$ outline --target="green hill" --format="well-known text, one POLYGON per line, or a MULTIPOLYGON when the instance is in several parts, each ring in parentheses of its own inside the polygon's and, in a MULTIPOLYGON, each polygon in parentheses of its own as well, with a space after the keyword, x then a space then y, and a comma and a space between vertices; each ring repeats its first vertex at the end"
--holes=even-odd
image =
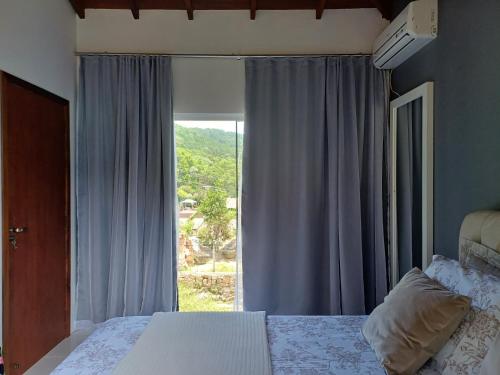
MULTIPOLYGON (((188 128, 177 125, 176 128, 176 137, 177 147, 181 147, 204 155, 210 157, 234 157, 236 151, 235 144, 236 141, 234 132, 226 132, 221 130, 215 129, 188 128)), ((242 144, 242 135, 238 136, 239 146, 241 149, 242 144)))
MULTIPOLYGON (((189 198, 201 201, 207 189, 215 187, 224 191, 230 197, 236 197, 236 136, 234 132, 226 132, 221 130, 213 129, 188 128, 176 125, 175 129, 176 139, 178 192, 179 200, 189 198)), ((240 133, 238 137, 238 148, 241 156, 243 137, 240 133)))

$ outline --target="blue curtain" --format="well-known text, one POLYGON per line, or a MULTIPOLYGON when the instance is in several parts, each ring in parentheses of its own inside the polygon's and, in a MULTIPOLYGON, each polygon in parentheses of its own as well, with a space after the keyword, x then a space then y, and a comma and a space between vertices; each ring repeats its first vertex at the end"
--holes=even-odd
POLYGON ((422 99, 420 98, 399 108, 397 112, 397 177, 397 220, 398 224, 397 233, 399 260, 399 272, 400 278, 414 267, 422 268, 422 103, 422 99))
POLYGON ((242 239, 244 306, 245 310, 264 310, 271 314, 313 314, 329 312, 329 289, 323 287, 329 283, 328 254, 325 250, 326 188, 327 184, 324 161, 326 151, 325 102, 326 77, 325 60, 318 58, 299 58, 295 59, 265 58, 246 60, 246 98, 242 193, 242 239))
POLYGON ((389 79, 388 72, 379 70, 374 67, 370 57, 333 57, 327 59, 327 70, 326 119, 328 150, 326 160, 328 179, 327 193, 328 205, 328 244, 330 285, 330 312, 346 314, 367 314, 382 301, 387 293, 387 251, 384 222, 387 211, 384 205, 384 195, 387 185, 384 169, 384 154, 388 133, 389 79))
POLYGON ((265 310, 271 314, 365 314, 382 301, 387 291, 384 190, 384 145, 388 122, 388 74, 373 68, 369 57, 334 57, 330 58, 255 58, 246 60, 246 102, 242 202, 243 278, 245 310, 265 310))
POLYGON ((175 158, 172 104, 171 62, 169 57, 139 56, 83 56, 80 61, 79 109, 77 132, 77 239, 78 243, 77 278, 77 319, 98 322, 117 316, 134 315, 150 315, 156 311, 171 311, 177 309, 176 264, 176 206, 175 158))

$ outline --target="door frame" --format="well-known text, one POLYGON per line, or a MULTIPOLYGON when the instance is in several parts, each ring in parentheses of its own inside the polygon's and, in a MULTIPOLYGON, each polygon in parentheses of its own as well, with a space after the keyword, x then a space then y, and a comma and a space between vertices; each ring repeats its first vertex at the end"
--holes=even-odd
POLYGON ((397 112, 399 108, 418 99, 422 99, 422 211, 422 269, 428 268, 432 260, 434 239, 433 224, 434 187, 433 183, 434 167, 434 82, 429 81, 422 84, 390 102, 390 118, 391 168, 390 172, 391 188, 390 210, 391 214, 390 223, 391 235, 390 233, 391 285, 393 289, 399 280, 399 254, 397 226, 398 222, 397 217, 397 128, 398 124, 397 119, 397 112))
POLYGON ((8 177, 6 172, 7 162, 7 127, 8 123, 6 111, 7 95, 4 91, 3 86, 9 81, 13 81, 33 91, 57 101, 63 103, 65 115, 65 147, 64 154, 66 159, 65 176, 65 224, 64 243, 66 251, 66 267, 65 278, 66 282, 65 307, 67 316, 66 319, 66 336, 70 336, 71 324, 71 213, 71 182, 70 137, 70 105, 69 101, 21 79, 15 76, 0 70, 0 163, 1 171, 0 175, 1 191, 1 200, 0 204, 1 212, 0 218, 1 252, 1 269, 2 273, 1 280, 2 297, 0 302, 1 304, 1 328, 2 352, 5 362, 5 369, 9 368, 9 361, 8 346, 9 342, 7 324, 10 318, 9 313, 10 304, 9 291, 9 264, 10 258, 8 234, 9 224, 8 220, 9 204, 7 199, 8 195, 8 177))

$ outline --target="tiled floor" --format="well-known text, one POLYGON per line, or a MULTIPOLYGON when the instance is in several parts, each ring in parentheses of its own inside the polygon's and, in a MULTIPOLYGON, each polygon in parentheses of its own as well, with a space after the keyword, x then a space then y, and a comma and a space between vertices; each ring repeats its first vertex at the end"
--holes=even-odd
POLYGON ((25 375, 48 375, 83 341, 89 336, 92 330, 80 330, 73 333, 71 336, 64 340, 55 347, 25 373, 25 375))

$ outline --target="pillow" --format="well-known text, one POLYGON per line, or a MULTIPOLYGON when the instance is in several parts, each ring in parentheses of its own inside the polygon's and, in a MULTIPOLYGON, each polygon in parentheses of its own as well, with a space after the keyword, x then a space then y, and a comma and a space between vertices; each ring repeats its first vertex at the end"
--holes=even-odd
POLYGON ((457 261, 449 259, 435 254, 432 264, 424 271, 428 276, 436 280, 452 291, 470 297, 472 308, 450 339, 433 358, 433 367, 444 375, 457 373, 478 374, 483 360, 492 346, 495 338, 500 333, 500 279, 491 274, 486 274, 478 270, 463 266, 457 261))
POLYGON ((430 278, 416 267, 405 275, 385 299, 383 303, 374 310, 363 326, 362 332, 388 373, 389 374, 413 374, 431 357, 442 347, 470 309, 470 299, 453 293, 434 280, 430 278))
POLYGON ((481 366, 480 375, 497 375, 500 371, 500 334, 498 334, 491 348, 485 358, 481 366))
POLYGON ((499 254, 500 248, 495 250, 486 246, 482 244, 462 237, 459 242, 459 246, 460 262, 466 266, 468 262, 468 258, 471 256, 475 256, 480 258, 486 261, 490 264, 500 269, 500 252, 499 254))
POLYGON ((464 262, 463 263, 465 267, 473 268, 487 274, 491 274, 497 277, 500 277, 500 268, 496 267, 492 264, 491 264, 479 257, 472 254, 468 254, 464 262))

